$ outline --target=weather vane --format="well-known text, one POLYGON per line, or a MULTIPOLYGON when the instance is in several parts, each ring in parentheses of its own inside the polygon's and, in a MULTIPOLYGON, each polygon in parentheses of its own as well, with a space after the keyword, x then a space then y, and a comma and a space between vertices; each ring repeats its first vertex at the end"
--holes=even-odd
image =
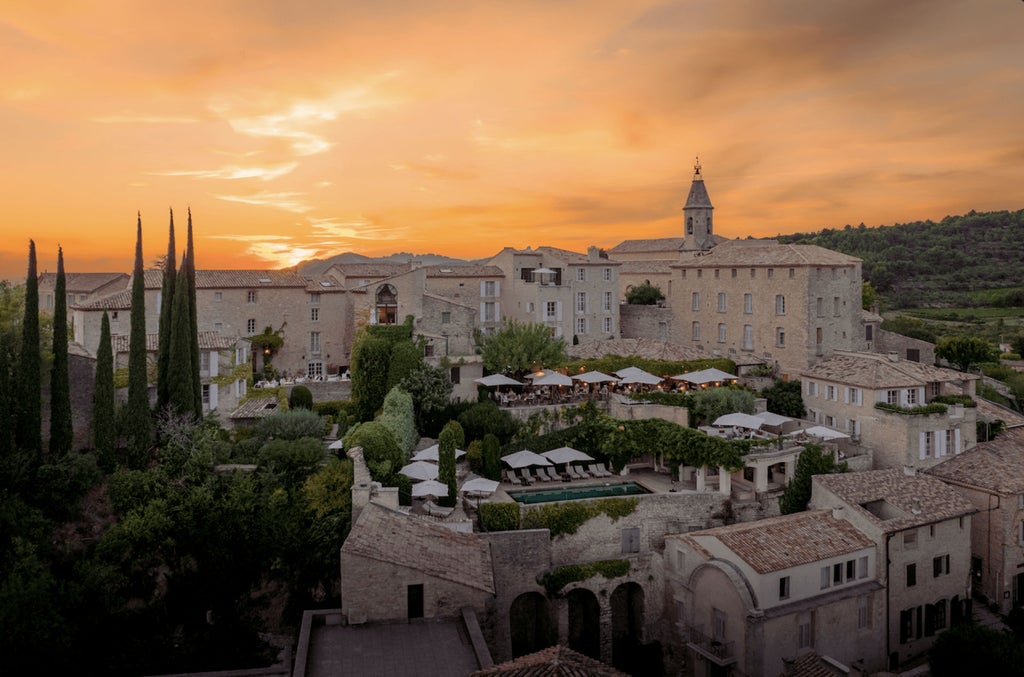
POLYGON ((695 171, 695 175, 699 176, 701 172, 701 165, 699 160, 699 156, 695 156, 695 163, 694 167, 695 171))

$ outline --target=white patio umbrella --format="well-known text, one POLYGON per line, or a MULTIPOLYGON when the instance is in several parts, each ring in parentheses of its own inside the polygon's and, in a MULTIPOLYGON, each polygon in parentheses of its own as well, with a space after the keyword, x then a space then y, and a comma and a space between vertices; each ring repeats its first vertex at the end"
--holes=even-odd
POLYGON ((331 443, 328 447, 329 450, 342 450, 344 447, 344 443, 343 439, 338 439, 331 443))
POLYGON ((448 496, 448 489, 447 485, 435 480, 427 480, 413 485, 411 493, 413 497, 421 497, 432 496, 436 498, 448 496))
POLYGON ((459 490, 462 493, 470 494, 468 493, 490 495, 500 486, 500 482, 481 477, 475 477, 463 483, 459 490))
POLYGON ((615 372, 620 378, 623 385, 639 384, 646 385, 655 385, 661 383, 664 379, 661 377, 650 373, 635 367, 630 367, 615 372))
POLYGON ((739 377, 715 368, 711 368, 703 370, 672 376, 672 380, 678 380, 685 381, 699 385, 715 382, 723 382, 729 380, 734 380, 739 377))
MULTIPOLYGON (((439 444, 435 444, 417 452, 411 459, 413 461, 431 461, 435 463, 439 461, 439 444)), ((466 454, 465 450, 455 449, 455 454, 456 460, 466 454)))
POLYGON ((532 381, 534 386, 572 386, 572 380, 570 377, 554 371, 545 372, 541 375, 532 374, 532 381))
POLYGON ((586 453, 570 447, 562 447, 541 453, 541 455, 556 464, 594 461, 594 459, 586 453))
POLYGON ((399 473, 404 475, 415 481, 436 480, 440 471, 436 464, 423 461, 414 461, 400 469, 399 473))
POLYGON ((573 376, 573 379, 582 381, 588 383, 616 382, 620 379, 597 371, 590 371, 585 373, 573 376))
POLYGON ((796 420, 790 417, 785 416, 766 411, 764 412, 759 412, 753 415, 764 420, 767 425, 776 426, 780 426, 786 423, 796 420))
POLYGON ((556 274, 556 271, 549 268, 544 267, 533 270, 533 274, 556 274))
POLYGON ((764 419, 759 418, 755 416, 737 412, 728 414, 721 416, 712 423, 716 426, 730 426, 754 430, 758 430, 766 423, 764 419))
POLYGON ((791 436, 802 434, 817 437, 821 439, 826 440, 849 438, 850 436, 846 434, 821 425, 811 427, 801 430, 795 431, 788 434, 791 436))
POLYGON ((521 386, 525 384, 502 374, 492 374, 487 376, 475 379, 474 382, 487 387, 504 386, 521 386))
POLYGON ((552 465, 551 461, 541 455, 529 450, 523 450, 507 455, 501 458, 510 468, 515 469, 523 468, 533 466, 548 466, 552 465))

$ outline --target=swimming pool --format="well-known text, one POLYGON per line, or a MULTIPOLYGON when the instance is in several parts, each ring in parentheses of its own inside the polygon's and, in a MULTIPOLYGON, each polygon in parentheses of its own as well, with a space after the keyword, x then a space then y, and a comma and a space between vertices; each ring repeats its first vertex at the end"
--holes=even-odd
POLYGON ((652 493, 649 490, 635 482, 620 482, 614 483, 594 484, 552 488, 546 488, 508 491, 509 496, 519 503, 529 504, 603 497, 624 496, 652 493))

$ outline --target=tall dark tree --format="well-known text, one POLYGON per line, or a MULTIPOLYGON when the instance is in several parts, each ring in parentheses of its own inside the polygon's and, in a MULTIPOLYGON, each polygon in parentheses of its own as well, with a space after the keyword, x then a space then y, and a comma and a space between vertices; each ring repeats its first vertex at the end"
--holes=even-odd
POLYGON ((148 391, 147 364, 147 344, 145 314, 145 288, 142 249, 142 236, 141 215, 138 216, 137 237, 132 284, 131 302, 127 415, 126 422, 128 453, 128 464, 132 467, 144 467, 148 459, 152 441, 152 431, 148 391))
POLYGON ((176 285, 177 272, 176 267, 176 251, 173 215, 173 210, 170 210, 170 220, 167 253, 164 261, 161 297, 161 304, 159 326, 159 338, 157 364, 157 411, 162 411, 169 401, 169 363, 171 324, 171 315, 176 285))
POLYGON ((15 444, 22 450, 33 452, 37 455, 37 462, 41 460, 42 447, 41 430, 41 369, 38 286, 36 253, 34 241, 30 241, 22 330, 21 351, 16 381, 18 389, 16 404, 17 417, 15 435, 15 444))
POLYGON ((439 498, 438 504, 444 506, 455 506, 457 496, 456 471, 456 451, 461 429, 457 422, 451 421, 442 429, 438 439, 439 451, 439 468, 438 481, 447 486, 449 495, 439 498))
POLYGON ((113 373, 113 358, 109 316, 105 311, 102 317, 100 339, 96 354, 97 358, 94 384, 92 429, 93 443, 97 458, 98 465, 105 470, 109 471, 113 469, 114 461, 114 448, 116 440, 115 407, 115 393, 113 373))
POLYGON ((70 452, 73 444, 73 432, 69 376, 68 339, 66 283, 62 248, 58 247, 58 257, 55 290, 53 338, 52 342, 53 364, 51 369, 50 390, 50 429, 49 450, 52 458, 56 459, 70 452))
POLYGON ((14 447, 14 437, 15 421, 14 404, 15 400, 13 389, 14 381, 12 370, 14 363, 14 354, 12 342, 6 332, 0 331, 0 464, 10 455, 14 447))
POLYGON ((188 213, 187 242, 187 285, 189 297, 190 319, 191 359, 193 394, 195 415, 197 420, 202 420, 203 415, 202 406, 202 389, 200 375, 200 357, 198 339, 198 327, 196 297, 196 272, 192 217, 190 207, 188 213))
MULTIPOLYGON (((170 323, 169 349, 168 404, 177 414, 192 418, 195 414, 193 380, 193 374, 190 367, 192 350, 190 295, 186 293, 176 293, 170 323)), ((188 259, 182 261, 176 283, 177 289, 183 292, 187 292, 188 259)))

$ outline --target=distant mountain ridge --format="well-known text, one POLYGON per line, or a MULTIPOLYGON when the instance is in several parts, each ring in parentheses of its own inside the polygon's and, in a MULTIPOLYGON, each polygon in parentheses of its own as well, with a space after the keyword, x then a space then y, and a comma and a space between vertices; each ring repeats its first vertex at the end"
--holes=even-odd
POLYGON ((795 244, 813 244, 861 258, 863 262, 863 277, 898 307, 945 306, 974 306, 985 296, 984 305, 1018 305, 1019 294, 1011 290, 1024 288, 1020 267, 1024 259, 1024 211, 972 212, 963 215, 946 217, 939 222, 929 220, 869 228, 864 225, 777 236, 779 242, 795 244))
POLYGON ((404 264, 413 261, 418 261, 425 265, 449 265, 453 266, 468 265, 474 262, 465 260, 431 253, 423 254, 416 254, 405 252, 394 253, 383 257, 370 257, 352 252, 346 252, 324 259, 314 259, 302 262, 296 268, 297 272, 303 275, 319 275, 324 273, 332 266, 338 264, 381 263, 397 263, 404 264))

